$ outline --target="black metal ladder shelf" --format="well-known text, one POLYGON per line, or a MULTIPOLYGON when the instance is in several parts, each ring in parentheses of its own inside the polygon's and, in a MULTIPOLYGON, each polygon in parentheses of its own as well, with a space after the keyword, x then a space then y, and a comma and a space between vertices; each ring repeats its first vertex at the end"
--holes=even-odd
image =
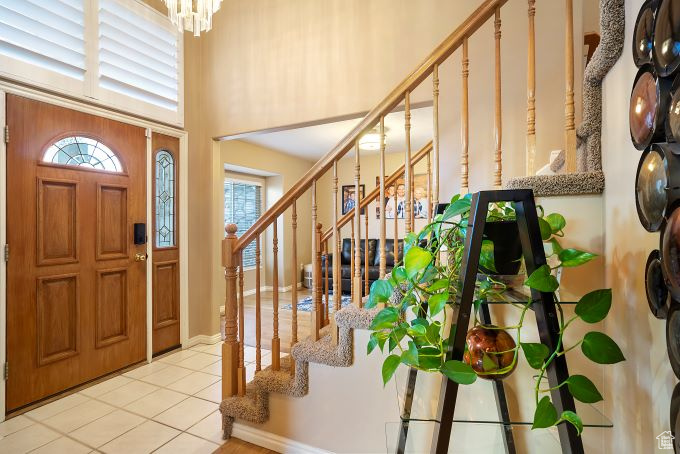
MULTIPOLYGON (((451 328, 449 348, 445 360, 462 360, 465 349, 466 337, 473 308, 473 303, 483 237, 489 204, 501 202, 513 202, 515 209, 518 229, 527 275, 547 263, 540 231, 535 201, 532 190, 498 190, 494 191, 483 191, 473 194, 465 241, 465 251, 461 266, 460 278, 462 287, 457 303, 457 314, 451 328)), ((444 379, 441 386, 431 448, 431 453, 442 454, 448 453, 459 387, 457 383, 444 379)), ((532 306, 536 319, 540 341, 553 352, 560 334, 554 294, 531 289, 532 306)), ((575 411, 575 402, 567 387, 555 387, 569 377, 566 356, 557 356, 546 371, 551 391, 552 401, 560 415, 565 410, 575 411)), ((494 391, 506 452, 512 454, 516 452, 511 420, 508 408, 503 380, 493 380, 494 391)), ((418 371, 409 369, 400 424, 397 454, 403 454, 405 450, 418 371)), ((562 453, 579 454, 584 452, 582 440, 573 426, 563 422, 557 426, 562 453)), ((491 319, 488 304, 481 304, 480 319, 485 324, 491 324, 491 319)))

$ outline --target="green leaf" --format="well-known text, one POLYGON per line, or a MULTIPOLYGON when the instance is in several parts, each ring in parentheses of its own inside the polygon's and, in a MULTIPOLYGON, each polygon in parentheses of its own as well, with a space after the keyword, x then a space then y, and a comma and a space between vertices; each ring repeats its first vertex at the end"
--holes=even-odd
POLYGON ((450 203, 444 212, 442 217, 442 221, 445 221, 459 215, 461 215, 470 211, 471 202, 469 198, 461 198, 450 203))
POLYGON ((595 403, 603 400, 602 396, 590 379, 582 375, 572 375, 564 382, 566 382, 570 392, 575 399, 585 403, 595 403))
POLYGON ((426 332, 426 327, 422 325, 419 324, 412 327, 407 330, 407 334, 412 337, 421 336, 425 336, 426 332))
POLYGON ((427 289, 428 291, 433 293, 439 290, 449 287, 450 283, 449 279, 438 279, 427 289))
POLYGON ((561 419, 566 421, 572 424, 576 428, 579 435, 583 432, 583 424, 581 419, 575 412, 571 411, 563 411, 562 416, 561 414, 561 419))
POLYGON ((593 331, 586 334, 581 345, 582 351, 586 357, 599 364, 614 364, 625 360, 625 357, 615 341, 605 334, 600 332, 593 331))
POLYGON ((542 265, 531 274, 525 283, 528 286, 533 289, 543 292, 554 292, 559 286, 557 279, 551 275, 549 265, 542 265))
POLYGON ((546 216, 545 219, 549 225, 553 234, 558 233, 563 230, 566 225, 566 221, 564 217, 557 213, 553 213, 546 216))
POLYGON ((584 321, 588 323, 596 323, 603 320, 607 315, 611 307, 612 299, 612 293, 611 289, 602 289, 600 290, 596 290, 585 295, 581 298, 575 307, 575 313, 584 321))
POLYGON ((436 370, 440 369, 441 365, 441 357, 439 349, 433 348, 421 348, 418 353, 418 357, 419 367, 423 369, 432 370, 436 370))
POLYGON ((435 322, 427 327, 426 332, 426 337, 429 343, 433 345, 438 345, 440 338, 440 330, 441 326, 439 322, 435 322))
POLYGON ((415 245, 417 244, 418 236, 415 232, 411 232, 406 235, 406 236, 404 240, 407 245, 415 245))
POLYGON ((419 247, 413 247, 407 252, 404 260, 406 273, 409 278, 413 278, 419 272, 424 269, 429 265, 433 258, 432 253, 419 247))
POLYGON ((544 396, 539 402, 535 411, 532 429, 541 428, 547 428, 553 426, 558 420, 557 411, 548 396, 544 396))
POLYGON ((449 298, 449 292, 442 292, 444 293, 439 293, 431 296, 428 301, 428 306, 430 314, 433 317, 443 310, 447 303, 449 298))
POLYGON ((441 368, 441 372, 451 380, 457 383, 465 385, 474 383, 477 379, 477 375, 470 365, 457 360, 450 360, 445 362, 443 367, 441 368))
POLYGON ((370 292, 368 300, 366 304, 366 308, 371 308, 375 307, 379 303, 383 303, 388 301, 391 296, 393 292, 393 286, 389 281, 385 280, 375 280, 371 286, 370 292))
POLYGON ((401 362, 407 365, 414 366, 419 366, 418 357, 418 349, 413 341, 408 341, 408 349, 403 351, 400 358, 401 362))
POLYGON ((547 346, 541 343, 519 343, 524 353, 528 363, 533 369, 539 369, 542 367, 543 363, 549 354, 549 350, 547 346))
POLYGON ((399 284, 407 280, 407 275, 405 270, 403 266, 395 267, 392 271, 392 276, 398 285, 399 284))
POLYGON ((399 311, 394 307, 387 307, 378 312, 370 325, 369 329, 376 330, 392 328, 394 324, 399 320, 399 311))
POLYGON ((393 330, 389 336, 389 340, 388 344, 389 352, 392 352, 397 346, 405 336, 407 333, 407 328, 401 327, 393 330))
POLYGON ((558 255, 561 262, 562 266, 567 267, 574 267, 579 266, 586 263, 590 261, 598 255, 587 252, 571 248, 561 251, 558 255))
POLYGON ((373 332, 375 333, 371 333, 371 335, 369 341, 367 345, 367 355, 370 355, 373 350, 379 345, 378 340, 377 333, 373 332))
POLYGON ((479 265, 486 269, 491 271, 496 272, 494 257, 494 246, 492 241, 488 240, 483 240, 481 249, 479 265))
POLYGON ((541 236, 542 240, 547 241, 552 235, 552 230, 550 225, 547 221, 542 218, 538 218, 540 231, 541 236))
POLYGON ((497 369, 498 369, 498 364, 485 352, 483 353, 482 362, 482 367, 485 372, 493 371, 497 369))
POLYGON ((384 385, 390 380, 397 368, 401 361, 400 357, 396 355, 389 355, 385 360, 382 367, 382 376, 384 385))

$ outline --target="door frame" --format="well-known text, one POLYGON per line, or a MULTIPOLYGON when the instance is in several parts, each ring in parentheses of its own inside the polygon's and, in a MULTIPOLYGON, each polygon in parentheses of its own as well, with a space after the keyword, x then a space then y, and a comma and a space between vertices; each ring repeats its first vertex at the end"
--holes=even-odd
MULTIPOLYGON (((179 139, 179 182, 179 208, 180 306, 180 341, 184 346, 188 343, 188 217, 185 212, 188 205, 188 133, 181 129, 130 115, 122 112, 111 110, 20 85, 0 79, 0 159, 0 349, 0 377, 2 381, 0 388, 0 422, 4 421, 6 408, 6 389, 4 377, 4 366, 7 356, 6 348, 7 272, 7 265, 4 259, 4 246, 7 242, 7 151, 4 136, 4 128, 6 124, 6 94, 12 94, 105 118, 145 128, 146 134, 146 197, 147 235, 150 239, 152 235, 148 227, 151 223, 152 215, 153 152, 151 138, 153 131, 179 139)), ((147 242, 146 311, 146 362, 152 362, 152 337, 153 331, 152 312, 152 264, 153 254, 152 239, 147 242)))

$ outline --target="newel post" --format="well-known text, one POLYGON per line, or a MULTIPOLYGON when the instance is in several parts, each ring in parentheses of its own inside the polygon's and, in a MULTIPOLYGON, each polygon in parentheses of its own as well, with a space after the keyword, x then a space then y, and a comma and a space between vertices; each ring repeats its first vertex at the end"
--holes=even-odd
POLYGON ((237 241, 236 231, 238 227, 234 224, 227 224, 226 229, 227 235, 222 242, 222 262, 225 272, 226 287, 225 310, 225 339, 222 346, 222 398, 225 399, 238 394, 238 379, 239 345, 237 339, 237 258, 234 254, 234 247, 237 241))

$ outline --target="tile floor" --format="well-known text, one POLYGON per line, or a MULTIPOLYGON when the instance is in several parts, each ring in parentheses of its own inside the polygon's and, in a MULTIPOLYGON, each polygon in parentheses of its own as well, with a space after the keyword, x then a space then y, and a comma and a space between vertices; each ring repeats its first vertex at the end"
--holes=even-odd
MULTIPOLYGON (((73 454, 94 452, 135 454, 152 453, 213 453, 223 442, 221 435, 221 420, 218 406, 221 396, 221 343, 210 345, 203 344, 165 356, 159 359, 8 420, 0 424, 0 453, 26 453, 73 454)), ((255 348, 246 347, 244 356, 248 381, 253 378, 255 366, 255 348)), ((270 351, 262 350, 262 367, 271 364, 270 351)))

